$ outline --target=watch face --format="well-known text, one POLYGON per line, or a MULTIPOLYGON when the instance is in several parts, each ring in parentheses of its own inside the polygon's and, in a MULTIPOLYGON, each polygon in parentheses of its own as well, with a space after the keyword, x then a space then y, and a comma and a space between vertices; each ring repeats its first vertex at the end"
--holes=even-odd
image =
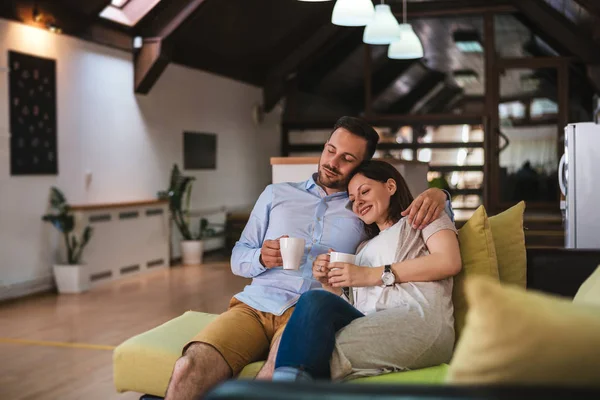
POLYGON ((384 285, 389 286, 393 285, 395 280, 393 273, 389 272, 384 272, 382 276, 382 280, 384 284, 384 285))

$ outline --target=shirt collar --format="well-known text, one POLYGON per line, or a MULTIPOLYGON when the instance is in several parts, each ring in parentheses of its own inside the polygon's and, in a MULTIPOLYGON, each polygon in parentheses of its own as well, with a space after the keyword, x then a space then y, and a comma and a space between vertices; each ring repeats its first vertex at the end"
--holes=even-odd
POLYGON ((314 173, 306 182, 305 187, 307 190, 315 186, 316 186, 317 173, 314 173))
MULTIPOLYGON (((323 190, 322 188, 317 185, 316 181, 318 178, 318 173, 314 173, 311 177, 311 178, 307 180, 305 185, 305 189, 308 190, 315 187, 319 189, 319 190, 323 190)), ((348 197, 348 193, 345 191, 341 191, 343 192, 338 192, 331 195, 325 195, 325 197, 331 197, 335 198, 340 197, 348 197)))

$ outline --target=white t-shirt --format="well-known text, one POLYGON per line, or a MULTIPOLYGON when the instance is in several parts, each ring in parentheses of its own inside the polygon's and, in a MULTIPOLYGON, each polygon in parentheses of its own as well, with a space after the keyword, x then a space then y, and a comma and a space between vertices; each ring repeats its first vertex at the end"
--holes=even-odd
MULTIPOLYGON (((434 234, 443 229, 449 229, 456 232, 454 225, 447 215, 443 214, 442 216, 422 230, 415 230, 408 223, 407 217, 400 219, 397 223, 381 232, 362 247, 356 257, 356 264, 360 266, 379 267, 408 259, 412 259, 429 254, 425 242, 434 234)), ((403 291, 410 290, 410 287, 397 284, 395 288, 388 288, 383 285, 370 287, 353 288, 354 306, 364 314, 368 314, 397 306, 411 300, 403 291)))

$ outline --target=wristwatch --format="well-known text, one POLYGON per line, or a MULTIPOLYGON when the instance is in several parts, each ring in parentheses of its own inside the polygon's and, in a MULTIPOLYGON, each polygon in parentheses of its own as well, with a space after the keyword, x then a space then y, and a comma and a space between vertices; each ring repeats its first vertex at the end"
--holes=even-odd
POLYGON ((394 285, 395 281, 395 276, 393 272, 392 273, 391 264, 390 266, 389 264, 384 266, 384 271, 381 277, 382 281, 385 286, 390 286, 394 285))

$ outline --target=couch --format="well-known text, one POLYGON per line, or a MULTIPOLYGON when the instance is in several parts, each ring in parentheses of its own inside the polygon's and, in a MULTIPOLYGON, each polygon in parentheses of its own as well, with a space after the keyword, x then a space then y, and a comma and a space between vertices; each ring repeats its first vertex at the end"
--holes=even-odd
MULTIPOLYGON (((569 297, 573 297, 581 285, 592 273, 600 263, 600 251, 592 251, 557 249, 528 249, 525 254, 522 219, 524 204, 515 213, 513 209, 509 228, 512 232, 495 233, 495 250, 491 235, 490 225, 483 209, 482 223, 474 224, 469 221, 461 230, 459 237, 461 241, 461 251, 476 245, 480 248, 474 250, 485 253, 476 257, 463 253, 463 273, 472 274, 472 267, 480 268, 482 264, 490 263, 485 269, 496 268, 495 279, 502 278, 502 273, 498 274, 498 264, 502 263, 502 258, 508 256, 503 262, 512 265, 523 264, 522 274, 526 274, 527 289, 533 289, 569 297), (501 255, 501 250, 506 244, 501 243, 501 239, 511 239, 514 250, 502 250, 507 254, 501 255), (515 259, 515 254, 522 254, 517 256, 524 259, 515 259), (476 240, 473 232, 480 236, 476 240)), ((158 327, 128 340, 118 346, 114 353, 114 383, 119 392, 134 391, 156 396, 163 396, 174 364, 180 355, 182 346, 199 331, 217 316, 209 314, 189 311, 180 316, 158 327)), ((372 383, 432 385, 444 384, 449 366, 444 364, 415 371, 398 372, 355 380, 351 383, 372 383)), ((239 379, 252 379, 261 367, 263 362, 249 364, 239 375, 239 379)), ((240 382, 233 384, 233 390, 248 384, 240 382)), ((525 276, 513 278, 518 281, 525 285, 525 276)), ((455 308, 460 308, 459 304, 463 299, 455 298, 455 308)), ((455 315, 457 322, 465 318, 455 315)), ((463 328, 457 326, 457 334, 463 328)), ((493 222, 492 227, 500 222, 493 222)))

